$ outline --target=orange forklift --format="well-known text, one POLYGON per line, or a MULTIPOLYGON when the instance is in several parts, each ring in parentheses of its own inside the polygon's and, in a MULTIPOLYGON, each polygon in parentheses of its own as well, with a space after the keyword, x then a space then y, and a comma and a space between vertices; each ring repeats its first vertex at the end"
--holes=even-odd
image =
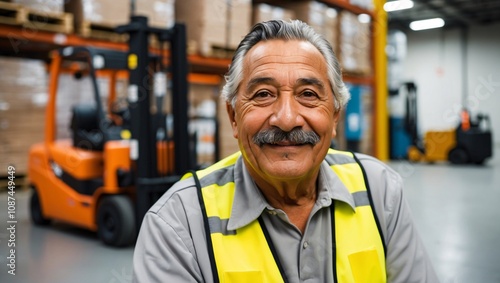
POLYGON ((491 125, 488 115, 482 114, 477 114, 475 119, 471 118, 469 112, 464 108, 461 113, 461 120, 456 129, 452 129, 445 131, 430 131, 426 132, 423 140, 421 142, 413 133, 413 144, 408 149, 408 160, 416 162, 420 161, 431 162, 448 161, 453 164, 474 164, 481 165, 489 158, 493 156, 493 147, 491 125))
POLYGON ((28 176, 33 191, 30 204, 32 222, 39 225, 47 225, 53 220, 65 222, 96 232, 104 244, 112 246, 127 246, 134 242, 143 217, 151 205, 174 183, 187 171, 196 167, 193 140, 188 133, 188 125, 186 33, 184 24, 177 24, 170 29, 150 28, 146 17, 132 16, 130 24, 119 27, 116 32, 129 34, 129 52, 85 47, 67 47, 54 52, 50 68, 49 98, 46 112, 45 131, 45 140, 41 143, 33 145, 29 154, 28 176), (71 139, 56 140, 58 79, 63 70, 70 70, 77 78, 88 76, 92 83, 94 101, 87 104, 74 105, 72 109, 71 130, 71 139), (127 97, 128 107, 119 111, 113 111, 112 106, 116 99, 115 81, 124 74, 128 79, 127 97), (162 113, 162 98, 167 91, 167 78, 171 82, 173 126, 171 138, 167 134, 165 117, 162 113), (103 103, 97 80, 98 76, 108 76, 110 84, 107 104, 103 103), (166 51, 160 48, 160 52, 151 53, 149 41, 154 36, 161 47, 169 43, 170 58, 165 58, 166 51), (157 103, 155 113, 151 101, 152 97, 156 97, 157 103), (157 74, 152 70, 161 70, 157 74))

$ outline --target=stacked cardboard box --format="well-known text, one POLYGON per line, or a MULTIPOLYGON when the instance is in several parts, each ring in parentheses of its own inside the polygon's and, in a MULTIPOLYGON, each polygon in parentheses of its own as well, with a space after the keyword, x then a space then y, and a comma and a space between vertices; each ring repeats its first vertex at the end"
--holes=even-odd
POLYGON ((41 12, 45 12, 53 14, 60 14, 64 13, 64 0, 12 0, 9 2, 20 4, 31 9, 32 10, 41 12))
MULTIPOLYGON (((100 38, 108 40, 122 41, 127 38, 113 34, 115 27, 129 23, 130 20, 131 8, 129 1, 122 0, 118 1, 110 0, 65 0, 64 10, 74 15, 74 28, 76 32, 86 37, 91 37, 100 38)), ((167 28, 173 26, 175 19, 175 0, 142 0, 136 2, 134 15, 139 15, 148 17, 148 21, 150 26, 162 28, 167 28)))
POLYGON ((176 22, 185 23, 187 27, 188 46, 191 53, 196 53, 205 56, 214 56, 216 50, 224 49, 234 50, 241 39, 250 30, 251 4, 251 0, 216 0, 212 1, 198 0, 184 0, 175 2, 175 8, 176 22))
POLYGON ((251 26, 252 6, 251 0, 229 0, 229 14, 227 28, 228 26, 228 36, 227 40, 229 49, 236 49, 243 38, 250 30, 251 26))
POLYGON ((136 2, 136 8, 135 15, 140 15, 148 17, 148 21, 150 26, 162 28, 168 28, 173 26, 175 22, 175 0, 141 0, 136 2))
POLYGON ((253 6, 253 16, 252 20, 253 24, 266 21, 273 20, 273 19, 290 20, 295 18, 295 12, 289 9, 282 7, 260 3, 253 6))
MULTIPOLYGON (((98 0, 65 0, 65 10, 74 14, 76 23, 84 21, 89 21, 95 23, 100 23, 104 25, 109 25, 113 26, 125 24, 129 22, 131 12, 130 9, 130 3, 126 1, 98 0)), ((134 15, 148 16, 150 26, 161 27, 168 27, 172 26, 175 20, 175 8, 174 6, 175 0, 142 0, 136 2, 135 11, 134 15)))
MULTIPOLYGON (((10 164, 16 167, 16 176, 20 176, 26 174, 29 148, 32 144, 43 140, 44 126, 45 106, 47 98, 46 92, 47 84, 47 76, 45 66, 42 61, 0 57, 0 87, 0 168, 6 168, 10 164)), ((0 172, 0 176, 6 172, 0 172)))
POLYGON ((67 0, 65 3, 65 11, 74 14, 75 30, 80 30, 83 24, 92 23, 98 23, 104 25, 115 26, 125 24, 129 21, 130 9, 130 5, 128 1, 120 0, 121 1, 101 0, 67 0))
POLYGON ((371 42, 370 23, 361 22, 358 16, 348 11, 342 11, 340 14, 340 54, 339 59, 343 69, 345 72, 362 75, 368 75, 372 73, 371 62, 371 42))
POLYGON ((295 15, 296 19, 303 21, 310 25, 314 30, 322 35, 334 46, 337 44, 338 19, 336 10, 323 3, 316 1, 295 1, 283 4, 285 8, 292 10, 295 15))
POLYGON ((224 47, 226 43, 226 34, 225 32, 227 20, 227 12, 228 8, 225 0, 206 1, 194 0, 186 0, 184 1, 176 1, 175 6, 175 10, 176 20, 181 23, 185 23, 187 27, 187 33, 188 45, 191 52, 209 56, 211 55, 211 49, 213 46, 224 47))

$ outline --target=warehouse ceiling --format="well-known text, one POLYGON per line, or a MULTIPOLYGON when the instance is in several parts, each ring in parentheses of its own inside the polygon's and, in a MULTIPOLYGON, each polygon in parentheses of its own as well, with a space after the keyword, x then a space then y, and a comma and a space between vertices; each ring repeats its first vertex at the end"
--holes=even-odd
POLYGON ((415 6, 410 9, 388 12, 389 28, 408 29, 409 23, 413 21, 439 17, 445 21, 445 28, 466 27, 476 25, 486 25, 500 21, 500 0, 413 0, 415 6))

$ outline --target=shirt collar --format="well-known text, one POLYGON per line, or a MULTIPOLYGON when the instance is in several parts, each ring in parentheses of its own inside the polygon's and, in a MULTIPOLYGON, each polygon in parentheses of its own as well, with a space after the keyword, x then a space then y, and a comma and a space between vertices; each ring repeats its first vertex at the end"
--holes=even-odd
POLYGON ((235 164, 234 175, 235 191, 231 215, 227 225, 227 230, 235 230, 245 226, 257 219, 265 208, 269 206, 261 192, 250 175, 243 161, 243 157, 241 155, 235 164))
MULTIPOLYGON (((332 170, 326 161, 323 161, 320 168, 320 172, 318 178, 318 185, 319 191, 318 198, 322 197, 324 198, 326 197, 330 200, 335 200, 344 202, 350 205, 353 210, 355 210, 355 203, 354 199, 352 195, 336 173, 332 170)), ((330 205, 331 201, 327 204, 330 205)))
MULTIPOLYGON (((249 173, 243 161, 243 157, 241 155, 236 162, 234 172, 235 192, 232 209, 231 216, 228 222, 227 230, 235 230, 245 226, 256 220, 266 208, 273 209, 268 203, 255 183, 249 173)), ((329 206, 332 199, 344 202, 350 205, 354 211, 355 207, 354 199, 340 179, 324 160, 321 165, 318 180, 318 198, 317 203, 321 203, 322 206, 329 206)))

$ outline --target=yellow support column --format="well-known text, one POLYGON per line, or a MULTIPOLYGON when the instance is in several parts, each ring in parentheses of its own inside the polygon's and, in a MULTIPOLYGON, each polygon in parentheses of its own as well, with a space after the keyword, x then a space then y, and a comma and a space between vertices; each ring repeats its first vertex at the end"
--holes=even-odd
POLYGON ((387 105, 388 101, 387 74, 387 59, 385 50, 387 42, 387 13, 384 11, 383 6, 386 0, 373 0, 375 7, 375 21, 373 27, 373 40, 374 64, 375 70, 374 75, 375 87, 375 108, 374 124, 375 146, 375 156, 382 160, 389 160, 389 134, 388 121, 389 121, 387 105))

